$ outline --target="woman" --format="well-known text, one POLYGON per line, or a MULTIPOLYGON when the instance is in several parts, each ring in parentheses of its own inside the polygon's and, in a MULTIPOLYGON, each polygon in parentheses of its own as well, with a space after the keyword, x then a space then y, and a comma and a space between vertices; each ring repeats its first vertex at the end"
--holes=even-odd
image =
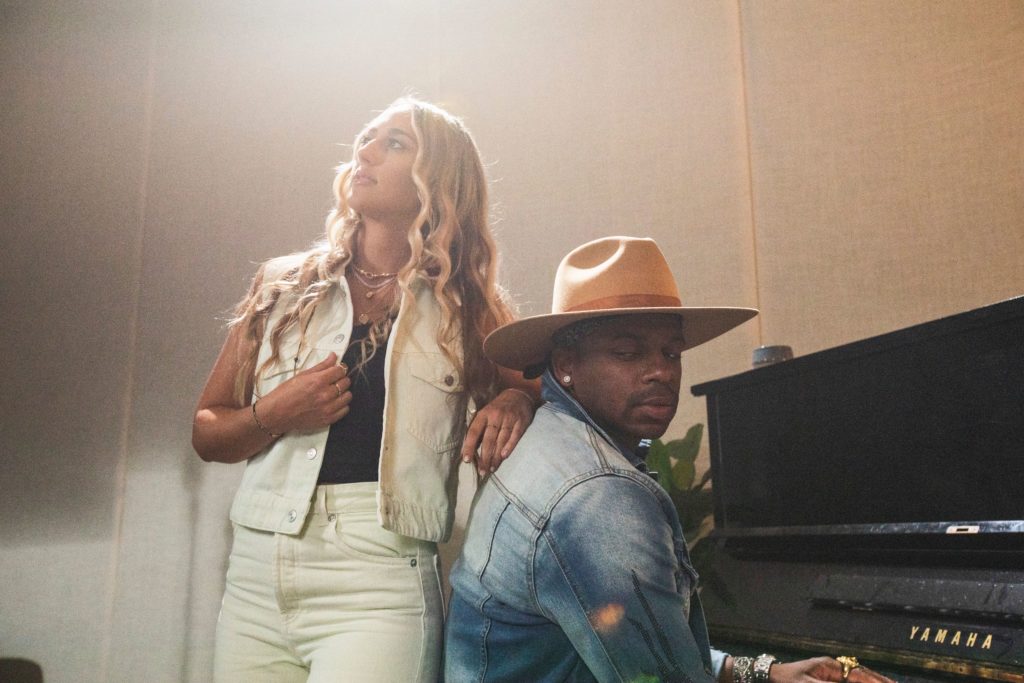
POLYGON ((216 680, 343 681, 434 681, 439 675, 443 615, 435 542, 447 540, 452 526, 459 445, 464 462, 476 456, 480 473, 496 469, 532 418, 537 389, 517 375, 504 375, 482 355, 483 336, 512 317, 496 279, 495 246, 488 227, 486 181, 476 144, 460 121, 434 105, 407 98, 394 102, 357 137, 352 161, 341 166, 334 183, 336 205, 328 217, 325 239, 308 251, 268 261, 257 272, 199 400, 193 431, 193 447, 205 461, 249 462, 230 512, 235 534, 217 632, 215 671, 216 680))

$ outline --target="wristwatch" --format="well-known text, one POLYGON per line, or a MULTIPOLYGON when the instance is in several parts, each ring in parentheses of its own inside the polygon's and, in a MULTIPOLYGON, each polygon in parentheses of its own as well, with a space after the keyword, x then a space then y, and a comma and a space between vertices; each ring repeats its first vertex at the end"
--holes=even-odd
POLYGON ((777 661, 776 657, 770 654, 764 653, 754 659, 752 667, 752 683, 769 683, 769 675, 772 664, 777 661))

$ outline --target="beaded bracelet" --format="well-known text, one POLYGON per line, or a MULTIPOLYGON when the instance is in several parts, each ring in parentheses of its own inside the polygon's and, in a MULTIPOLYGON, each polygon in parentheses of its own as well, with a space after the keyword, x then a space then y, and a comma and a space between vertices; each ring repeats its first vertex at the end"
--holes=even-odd
POLYGON ((275 433, 273 432, 262 423, 259 418, 256 411, 256 406, 259 399, 258 399, 251 404, 252 418, 259 429, 274 439, 279 438, 283 434, 275 433))

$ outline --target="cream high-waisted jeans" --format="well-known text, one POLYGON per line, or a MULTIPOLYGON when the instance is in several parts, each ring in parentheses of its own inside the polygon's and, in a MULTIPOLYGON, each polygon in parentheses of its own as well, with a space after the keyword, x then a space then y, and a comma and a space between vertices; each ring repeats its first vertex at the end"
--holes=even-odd
POLYGON ((317 486, 313 507, 299 536, 260 531, 236 525, 223 602, 217 628, 214 670, 217 683, 264 681, 282 682, 435 683, 439 678, 443 630, 443 609, 436 545, 383 530, 376 520, 375 482, 317 486))

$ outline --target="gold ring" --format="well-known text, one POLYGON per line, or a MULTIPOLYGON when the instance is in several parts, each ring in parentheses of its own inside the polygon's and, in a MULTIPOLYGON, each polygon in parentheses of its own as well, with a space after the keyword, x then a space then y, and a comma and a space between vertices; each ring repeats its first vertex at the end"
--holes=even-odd
POLYGON ((846 681, 850 672, 855 669, 861 666, 856 657, 850 656, 840 656, 835 658, 842 667, 842 680, 846 681))
POLYGON ((338 398, 342 397, 343 396, 343 392, 340 387, 340 385, 336 382, 335 381, 334 385, 338 393, 338 398))

